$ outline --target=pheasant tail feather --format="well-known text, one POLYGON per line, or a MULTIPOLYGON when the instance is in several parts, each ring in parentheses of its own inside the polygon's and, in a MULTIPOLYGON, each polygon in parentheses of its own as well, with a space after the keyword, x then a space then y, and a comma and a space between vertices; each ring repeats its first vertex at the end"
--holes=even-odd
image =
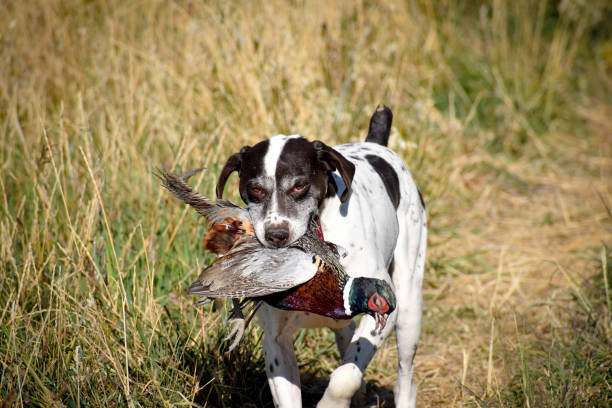
POLYGON ((216 203, 194 191, 190 185, 186 183, 186 179, 202 169, 199 169, 188 172, 183 177, 177 176, 168 171, 165 165, 163 169, 159 169, 155 175, 161 180, 163 186, 181 200, 195 209, 199 213, 206 218, 210 217, 217 207, 216 203))

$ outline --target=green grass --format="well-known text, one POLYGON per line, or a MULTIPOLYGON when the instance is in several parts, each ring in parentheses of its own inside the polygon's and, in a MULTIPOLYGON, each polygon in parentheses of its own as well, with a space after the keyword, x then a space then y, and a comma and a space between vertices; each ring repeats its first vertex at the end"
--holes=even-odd
MULTIPOLYGON (((549 407, 612 407, 612 335, 611 328, 612 312, 609 295, 612 272, 609 264, 612 259, 608 250, 602 246, 601 257, 601 273, 594 276, 584 283, 584 302, 575 296, 570 306, 557 312, 559 318, 565 319, 563 327, 550 326, 549 337, 536 334, 538 341, 522 347, 523 364, 514 368, 521 378, 516 378, 509 389, 508 401, 512 401, 516 406, 549 407), (576 310, 576 303, 584 305, 576 310)), ((531 327, 525 327, 530 331, 536 331, 531 327)))
MULTIPOLYGON (((166 194, 151 172, 162 163, 181 170, 207 166, 192 182, 211 197, 223 161, 241 147, 278 133, 297 133, 332 144, 363 140, 371 113, 382 102, 395 112, 390 146, 405 159, 426 199, 430 229, 422 340, 415 364, 420 406, 610 406, 610 254, 599 249, 611 246, 612 159, 612 46, 609 5, 604 0, 585 3, 559 1, 399 2, 238 2, 53 0, 3 3, 0 7, 0 304, 0 401, 2 406, 272 406, 261 351, 261 330, 254 324, 237 352, 225 357, 225 303, 197 309, 185 289, 212 258, 200 245, 206 229, 200 218, 166 194)), ((296 332, 295 343, 303 379, 306 405, 314 405, 339 358, 330 331, 319 329, 296 332)), ((366 374, 369 405, 392 406, 391 389, 397 368, 393 338, 376 355, 366 374)), ((228 197, 238 202, 235 176, 227 187, 228 197)))

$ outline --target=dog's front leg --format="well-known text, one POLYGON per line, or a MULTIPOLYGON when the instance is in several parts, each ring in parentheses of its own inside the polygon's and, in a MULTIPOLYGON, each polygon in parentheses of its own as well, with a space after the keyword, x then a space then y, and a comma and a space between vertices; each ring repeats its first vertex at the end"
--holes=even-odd
POLYGON ((338 347, 341 359, 343 359, 347 349, 349 346, 354 334, 356 328, 356 324, 354 320, 352 320, 348 325, 337 328, 332 328, 333 332, 334 331, 336 343, 338 347))
POLYGON ((301 407, 301 397, 299 373, 298 367, 292 343, 292 336, 281 333, 270 333, 265 330, 263 343, 265 362, 266 360, 266 372, 268 377, 268 381, 276 407, 285 408, 297 408, 301 407))
POLYGON ((292 336, 295 330, 290 313, 278 310, 264 304, 258 313, 259 322, 264 331, 263 347, 268 381, 276 408, 301 408, 301 396, 299 372, 292 341, 292 336))
POLYGON ((351 399, 360 388, 362 384, 363 373, 376 351, 383 343, 386 338, 393 329, 398 314, 394 311, 389 316, 386 324, 382 332, 378 332, 374 318, 368 315, 364 315, 352 338, 350 343, 345 351, 342 364, 332 372, 328 386, 322 398, 317 405, 317 408, 349 408, 351 403, 351 399))

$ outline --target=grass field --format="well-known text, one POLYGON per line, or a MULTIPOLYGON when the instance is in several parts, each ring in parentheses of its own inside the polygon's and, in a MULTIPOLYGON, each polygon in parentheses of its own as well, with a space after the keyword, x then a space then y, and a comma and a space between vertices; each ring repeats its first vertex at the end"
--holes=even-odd
MULTIPOLYGON (((426 199, 430 233, 424 292, 423 332, 415 364, 419 407, 612 407, 612 9, 607 1, 426 1, 288 2, 63 0, 0 1, 0 406, 52 407, 154 406, 273 407, 265 380, 260 331, 255 324, 237 352, 225 357, 225 303, 197 309, 185 290, 211 258, 200 245, 205 229, 201 219, 162 190, 151 171, 163 162, 176 169, 207 168, 194 182, 199 190, 212 196, 220 166, 236 149, 277 133, 298 133, 333 144, 364 139, 370 114, 380 102, 392 107, 395 115, 390 144, 406 161, 426 199)), ((329 330, 300 331, 295 338, 306 404, 314 404, 339 357, 329 330)), ((394 340, 390 338, 366 371, 368 405, 393 407, 392 388, 397 366, 394 340)), ((227 189, 237 201, 235 176, 227 189)))

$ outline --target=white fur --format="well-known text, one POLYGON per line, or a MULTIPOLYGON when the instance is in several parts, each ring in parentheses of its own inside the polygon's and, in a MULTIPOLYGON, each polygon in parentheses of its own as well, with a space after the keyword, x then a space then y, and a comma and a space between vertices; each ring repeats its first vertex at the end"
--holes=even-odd
MULTIPOLYGON (((393 206, 380 177, 365 160, 352 160, 356 167, 350 199, 342 205, 337 196, 326 199, 320 209, 321 223, 326 240, 342 246, 349 254, 340 260, 350 277, 368 276, 386 280, 394 285, 397 307, 390 315, 382 332, 375 331, 376 320, 367 314, 363 316, 358 327, 351 321, 335 320, 310 313, 281 311, 266 305, 257 313, 264 331, 264 349, 268 378, 275 404, 279 407, 301 407, 299 372, 291 341, 292 335, 298 328, 327 326, 334 330, 343 363, 332 372, 329 385, 317 406, 321 408, 349 407, 353 396, 362 384, 363 373, 376 350, 381 347, 389 333, 396 327, 399 362, 399 373, 394 389, 396 408, 416 407, 416 388, 412 380, 413 360, 420 334, 422 300, 421 293, 427 234, 426 214, 413 179, 401 159, 388 148, 372 143, 358 143, 338 146, 336 150, 351 160, 348 156, 376 155, 387 161, 398 175, 401 197, 397 211, 393 206), (388 269, 393 258, 393 279, 389 276, 388 269)), ((281 139, 274 139, 266 156, 266 169, 272 168, 272 160, 282 150, 281 139)), ((338 174, 333 175, 340 192, 344 191, 344 183, 338 174)))
MULTIPOLYGON (((275 173, 276 173, 277 164, 283 148, 288 139, 295 136, 278 135, 269 139, 269 143, 268 150, 264 158, 264 167, 265 175, 272 180, 272 185, 274 190, 277 189, 275 173)), ((257 226, 263 230, 259 232, 262 238, 264 234, 264 224, 278 224, 284 221, 290 221, 278 214, 278 201, 274 193, 271 198, 269 210, 263 224, 257 226)))
POLYGON ((268 177, 275 178, 276 168, 277 164, 283 148, 287 140, 301 136, 297 135, 292 135, 288 136, 280 134, 269 139, 268 149, 264 158, 264 168, 265 172, 268 177))
MULTIPOLYGON (((301 137, 300 135, 285 135, 279 134, 269 139, 268 149, 263 159, 264 169, 264 181, 272 191, 277 191, 279 187, 275 176, 279 159, 285 145, 288 140, 301 137)), ((298 238, 298 231, 305 231, 307 225, 297 225, 285 216, 279 213, 278 204, 278 199, 276 194, 272 194, 268 210, 262 222, 256 222, 254 225, 256 235, 264 245, 269 245, 265 239, 265 231, 267 227, 281 224, 285 222, 289 225, 289 233, 292 241, 298 238)))

